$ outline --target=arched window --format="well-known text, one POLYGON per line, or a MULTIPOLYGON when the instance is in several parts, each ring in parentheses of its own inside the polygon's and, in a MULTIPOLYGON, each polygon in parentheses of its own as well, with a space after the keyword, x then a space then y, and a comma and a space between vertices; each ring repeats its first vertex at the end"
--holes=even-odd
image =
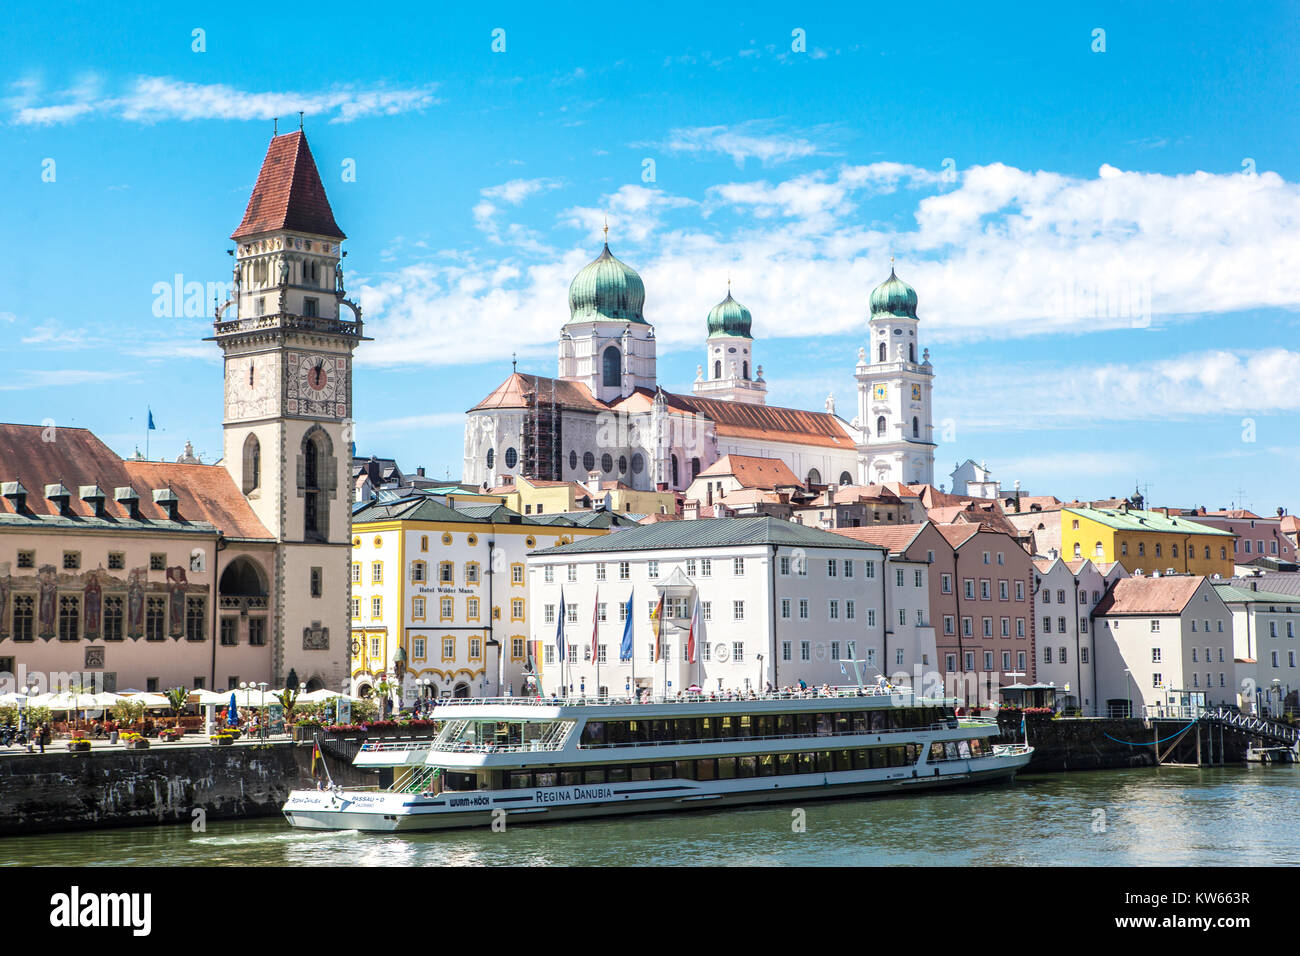
POLYGON ((234 559, 222 572, 218 587, 219 595, 233 597, 264 597, 268 594, 265 574, 257 563, 244 555, 234 559))
POLYGON ((821 476, 819 470, 815 468, 809 470, 806 479, 806 484, 810 485, 821 485, 821 476))
POLYGON ((256 436, 250 433, 246 438, 243 448, 243 492, 246 495, 260 488, 260 444, 256 436))
POLYGON ((333 457, 332 443, 327 433, 316 425, 303 437, 298 458, 298 488, 303 501, 303 541, 327 541, 329 525, 328 503, 334 492, 337 478, 333 457))
POLYGON ((853 484, 853 479, 849 472, 845 471, 840 474, 839 479, 839 484, 842 486, 847 486, 853 484))
POLYGON ((742 378, 747 381, 749 378, 748 362, 743 360, 742 365, 742 378))
POLYGON ((916 359, 915 354, 915 343, 909 343, 909 362, 915 363, 916 359))
POLYGON ((713 376, 715 380, 721 379, 722 375, 722 366, 720 360, 715 360, 714 365, 714 374, 713 376))
POLYGON ((1076 542, 1073 547, 1074 557, 1079 559, 1081 556, 1081 548, 1080 544, 1076 542))
POLYGON ((878 353, 879 355, 878 361, 882 362, 886 361, 887 354, 886 343, 882 341, 879 345, 878 353))
POLYGON ((679 483, 679 462, 677 457, 675 454, 671 456, 671 484, 675 489, 679 483))
POLYGON ((495 453, 494 449, 489 448, 486 455, 486 465, 489 472, 493 469, 495 461, 495 453))
POLYGON ((602 382, 603 386, 621 387, 621 353, 616 346, 611 345, 603 352, 602 369, 602 382))
POLYGON ((886 420, 884 416, 879 416, 876 425, 876 432, 878 437, 885 437, 886 433, 886 420))
POLYGON ((919 437, 919 419, 914 416, 912 421, 913 437, 919 437))
POLYGON ((1102 542, 1099 541, 1095 543, 1095 547, 1094 552, 1096 557, 1100 558, 1104 557, 1104 551, 1102 542))
POLYGON ((692 481, 696 478, 700 472, 701 468, 701 463, 699 457, 693 457, 691 461, 691 467, 692 481))

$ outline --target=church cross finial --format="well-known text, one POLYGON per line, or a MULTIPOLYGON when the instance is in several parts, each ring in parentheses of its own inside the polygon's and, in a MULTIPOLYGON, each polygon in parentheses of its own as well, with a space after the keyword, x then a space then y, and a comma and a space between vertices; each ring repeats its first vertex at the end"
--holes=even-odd
POLYGON ((512 352, 512 372, 517 372, 517 353, 512 352))
POLYGON ((278 135, 278 117, 273 117, 273 136, 278 135))
POLYGON ((608 242, 608 231, 609 233, 607 214, 604 218, 604 225, 603 229, 604 237, 604 241, 607 246, 608 242))
POLYGON ((304 111, 299 110, 299 128, 301 132, 303 129, 303 121, 304 111))

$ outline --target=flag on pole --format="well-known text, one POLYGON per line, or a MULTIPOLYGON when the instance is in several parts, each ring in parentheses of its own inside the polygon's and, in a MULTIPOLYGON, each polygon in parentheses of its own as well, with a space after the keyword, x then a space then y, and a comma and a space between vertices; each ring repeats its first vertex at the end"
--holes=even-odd
POLYGON ((665 597, 661 594, 659 601, 651 613, 654 636, 653 652, 651 662, 656 662, 663 657, 662 638, 662 620, 664 611, 665 597))
POLYGON ((630 594, 626 605, 625 618, 625 627, 620 649, 620 661, 631 660, 633 656, 634 604, 634 589, 630 594))
POLYGON ((686 652, 688 663, 695 663, 696 659, 696 640, 699 627, 699 618, 700 610, 698 596, 695 601, 688 636, 686 652))
POLYGON ((156 430, 156 426, 152 415, 151 408, 148 411, 148 421, 147 430, 156 430))
POLYGON ((593 626, 591 642, 591 659, 594 664, 597 660, 597 651, 598 629, 599 593, 597 588, 593 609, 593 626))
POLYGON ((318 762, 319 761, 323 763, 323 757, 321 753, 318 740, 314 745, 311 761, 311 775, 314 780, 316 777, 316 770, 318 762))
POLYGON ((564 628, 566 612, 563 591, 561 588, 556 637, 556 646, 561 664, 565 659, 565 647, 564 628))

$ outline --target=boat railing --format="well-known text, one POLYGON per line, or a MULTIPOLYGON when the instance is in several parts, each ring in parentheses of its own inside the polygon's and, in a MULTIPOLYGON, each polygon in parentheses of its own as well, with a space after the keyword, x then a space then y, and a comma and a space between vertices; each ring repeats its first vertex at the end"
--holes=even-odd
POLYGON ((669 696, 601 696, 589 695, 517 696, 474 698, 445 698, 437 701, 435 708, 491 705, 536 706, 542 707, 575 706, 674 705, 708 703, 784 700, 808 700, 838 698, 874 698, 895 696, 905 699, 910 703, 921 700, 938 705, 954 705, 958 703, 957 698, 935 698, 915 697, 910 688, 869 686, 855 686, 833 687, 828 690, 810 688, 805 691, 760 693, 685 693, 669 696))
POLYGON ((481 753, 485 754, 500 753, 548 752, 563 750, 563 741, 557 742, 551 741, 535 740, 522 744, 500 745, 489 742, 485 743, 452 742, 437 745, 432 748, 433 752, 444 753, 481 753))
POLYGON ((734 735, 727 737, 653 740, 612 743, 579 743, 579 750, 619 749, 652 746, 678 746, 685 745, 731 743, 757 741, 808 740, 895 734, 903 733, 909 734, 955 729, 961 727, 956 720, 945 720, 925 725, 897 728, 882 728, 867 730, 833 731, 828 733, 753 735, 734 735))
POLYGON ((361 752, 373 753, 378 752, 406 752, 429 749, 433 743, 432 739, 420 741, 396 742, 386 742, 380 741, 366 742, 361 745, 361 752))

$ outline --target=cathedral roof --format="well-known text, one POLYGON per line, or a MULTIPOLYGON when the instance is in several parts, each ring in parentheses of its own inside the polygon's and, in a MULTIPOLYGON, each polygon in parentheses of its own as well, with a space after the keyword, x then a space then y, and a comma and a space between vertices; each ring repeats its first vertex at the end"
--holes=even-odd
POLYGON ((625 321, 644 324, 643 311, 645 296, 644 282, 636 271, 612 255, 606 242, 601 255, 582 269, 572 280, 569 292, 570 322, 597 320, 625 321))
POLYGON ((665 393, 671 408, 706 417, 714 421, 716 435, 737 438, 752 438, 764 441, 826 446, 854 450, 856 445, 841 419, 831 413, 809 411, 665 393))
POLYGON ((916 318, 917 298, 915 290, 905 282, 898 278, 891 265, 891 273, 888 279, 876 288, 870 295, 870 312, 872 317, 879 315, 916 318))
POLYGON ((711 338, 716 336, 751 337, 752 316, 749 310, 734 299, 728 289, 727 297, 709 312, 707 320, 708 334, 711 338))
POLYGON ((743 488, 773 489, 778 486, 803 486, 801 482, 782 459, 729 454, 722 457, 700 472, 697 477, 708 478, 722 476, 732 476, 743 488))
POLYGON ((502 408, 522 408, 527 407, 533 394, 542 402, 554 402, 564 407, 595 410, 606 410, 608 406, 596 399, 582 383, 515 372, 487 396, 468 411, 502 408))
POLYGON ((303 132, 297 132, 276 136, 272 139, 241 223, 231 237, 236 240, 278 230, 293 230, 342 240, 346 237, 336 224, 323 184, 303 132))

